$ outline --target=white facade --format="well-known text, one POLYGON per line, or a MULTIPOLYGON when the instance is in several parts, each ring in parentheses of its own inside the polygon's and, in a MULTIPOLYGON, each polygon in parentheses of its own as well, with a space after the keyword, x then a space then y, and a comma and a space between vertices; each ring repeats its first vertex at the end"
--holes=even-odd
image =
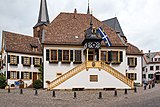
MULTIPOLYGON (((87 71, 86 69, 77 74, 64 82, 53 89, 63 89, 82 88, 89 89, 110 88, 118 88, 120 89, 125 88, 129 88, 129 86, 124 83, 107 72, 103 70, 100 70, 95 68, 91 68, 87 71), (98 81, 96 82, 92 82, 88 81, 90 80, 89 76, 91 75, 98 75, 98 81)), ((85 57, 84 51, 85 49, 81 46, 74 46, 71 48, 72 47, 62 46, 48 45, 44 45, 43 55, 44 59, 44 88, 48 88, 48 83, 47 85, 46 81, 50 81, 50 82, 54 80, 58 77, 57 74, 58 73, 62 73, 62 75, 72 69, 79 65, 80 64, 75 64, 72 62, 65 64, 60 61, 56 63, 51 63, 48 61, 46 61, 46 50, 48 49, 53 50, 51 49, 59 50, 57 49, 66 50, 73 50, 73 53, 75 49, 76 50, 82 50, 82 62, 85 62, 85 57)), ((124 75, 126 75, 126 71, 127 65, 126 66, 127 61, 126 56, 126 49, 124 48, 116 48, 112 49, 104 47, 103 47, 99 50, 104 51, 122 51, 123 53, 123 61, 119 64, 108 64, 112 67, 117 70, 124 75)), ((137 69, 137 76, 139 76, 137 82, 140 82, 141 84, 141 74, 139 70, 141 66, 140 64, 136 69, 137 69)), ((138 60, 139 62, 137 63, 141 64, 140 61, 141 58, 139 58, 138 60)), ((74 60, 74 54, 73 55, 73 62, 74 60)))
MULTIPOLYGON (((15 74, 17 76, 14 78, 7 79, 7 82, 10 87, 13 83, 14 85, 16 80, 17 81, 22 80, 24 83, 24 88, 28 87, 28 86, 32 85, 33 81, 33 74, 36 73, 37 75, 37 79, 39 78, 38 75, 39 71, 38 68, 40 67, 35 67, 33 64, 33 57, 36 58, 42 58, 42 56, 34 55, 23 54, 19 53, 7 52, 4 51, 2 54, 3 66, 2 72, 6 74, 6 78, 8 77, 8 73, 7 73, 8 71, 15 72, 20 72, 15 74), (9 63, 8 64, 8 59, 7 59, 9 55, 17 56, 19 57, 18 61, 19 63, 17 65, 13 65, 9 63), (31 59, 31 65, 29 66, 24 66, 22 63, 22 56, 25 57, 31 57, 32 61, 31 59), (31 78, 22 78, 21 75, 22 72, 27 72, 31 78)), ((11 78, 11 73, 10 76, 11 78)))

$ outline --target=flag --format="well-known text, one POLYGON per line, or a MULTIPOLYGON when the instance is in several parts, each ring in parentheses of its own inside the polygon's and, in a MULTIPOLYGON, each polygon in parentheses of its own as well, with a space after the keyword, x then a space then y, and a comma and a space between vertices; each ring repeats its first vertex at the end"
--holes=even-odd
POLYGON ((112 45, 107 35, 100 26, 97 30, 97 31, 101 36, 107 47, 109 46, 113 46, 112 45))

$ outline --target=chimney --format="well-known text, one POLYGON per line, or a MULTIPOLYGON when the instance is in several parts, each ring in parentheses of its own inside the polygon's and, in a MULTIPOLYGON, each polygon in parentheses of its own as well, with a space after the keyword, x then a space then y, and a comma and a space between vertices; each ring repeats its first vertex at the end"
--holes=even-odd
POLYGON ((76 18, 77 10, 75 7, 74 12, 74 18, 76 18))

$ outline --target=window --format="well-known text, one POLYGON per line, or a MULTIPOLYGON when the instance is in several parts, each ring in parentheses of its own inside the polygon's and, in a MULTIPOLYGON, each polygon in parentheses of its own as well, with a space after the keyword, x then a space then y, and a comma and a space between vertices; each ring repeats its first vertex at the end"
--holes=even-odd
POLYGON ((10 79, 17 79, 17 72, 15 71, 10 71, 10 79))
POLYGON ((90 75, 90 82, 98 82, 98 75, 90 75))
POLYGON ((137 74, 135 73, 127 73, 126 75, 129 79, 133 80, 137 80, 137 74))
POLYGON ((118 62, 119 61, 118 58, 118 51, 112 51, 112 61, 114 62, 118 62))
POLYGON ((61 76, 63 74, 61 73, 57 73, 56 76, 57 77, 61 76))
POLYGON ((121 51, 109 51, 108 54, 108 62, 112 62, 112 64, 121 64, 119 63, 123 62, 123 52, 121 51))
POLYGON ((131 67, 135 67, 137 64, 137 58, 131 57, 129 57, 128 60, 128 65, 131 67))
POLYGON ((35 58, 34 56, 33 61, 34 66, 40 66, 41 62, 41 58, 35 58))
POLYGON ((150 70, 154 70, 154 67, 152 66, 150 66, 150 70))
POLYGON ((10 64, 17 64, 17 56, 13 55, 10 55, 10 64))
POLYGON ((23 65, 27 65, 26 66, 30 65, 31 61, 31 58, 29 57, 22 57, 22 61, 23 65))
POLYGON ((30 79, 30 73, 28 72, 22 72, 21 75, 22 75, 21 78, 24 79, 30 79))
POLYGON ((153 78, 153 74, 148 74, 148 78, 152 79, 153 78))
POLYGON ((155 61, 158 61, 158 58, 155 58, 155 61))
POLYGON ((82 62, 81 57, 81 50, 75 50, 75 62, 82 62))
POLYGON ((38 50, 38 48, 36 47, 32 47, 33 52, 37 52, 38 50))
POLYGON ((94 52, 93 51, 89 51, 88 54, 88 59, 89 61, 93 61, 94 59, 94 52))
POLYGON ((146 74, 141 75, 144 77, 142 78, 146 78, 146 74))
POLYGON ((70 51, 68 50, 63 50, 63 56, 62 61, 66 62, 70 62, 70 51))
POLYGON ((101 61, 109 62, 108 61, 108 52, 106 51, 101 51, 101 61))
POLYGON ((159 66, 156 66, 156 70, 159 70, 159 66))
POLYGON ((58 60, 58 51, 56 50, 50 50, 50 62, 57 62, 58 60))

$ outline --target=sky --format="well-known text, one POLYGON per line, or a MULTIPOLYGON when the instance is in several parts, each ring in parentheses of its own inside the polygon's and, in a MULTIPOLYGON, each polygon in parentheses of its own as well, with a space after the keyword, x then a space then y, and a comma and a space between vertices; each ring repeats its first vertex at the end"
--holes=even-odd
MULTIPOLYGON (((138 47, 139 49, 145 51, 143 52, 148 52, 148 50, 151 50, 151 52, 160 51, 160 45, 159 47, 160 39, 160 13, 160 0, 90 0, 90 7, 94 16, 101 21, 109 19, 115 17, 117 17, 119 21, 125 36, 126 36, 128 41, 138 47)), ((2 38, 2 31, 8 31, 32 36, 33 34, 33 26, 37 23, 39 11, 40 4, 40 0, 0 0, 0 35, 2 38)), ((87 12, 88 0, 47 0, 49 16, 51 22, 60 12, 74 12, 75 7, 76 8, 78 13, 85 13, 87 12)))

